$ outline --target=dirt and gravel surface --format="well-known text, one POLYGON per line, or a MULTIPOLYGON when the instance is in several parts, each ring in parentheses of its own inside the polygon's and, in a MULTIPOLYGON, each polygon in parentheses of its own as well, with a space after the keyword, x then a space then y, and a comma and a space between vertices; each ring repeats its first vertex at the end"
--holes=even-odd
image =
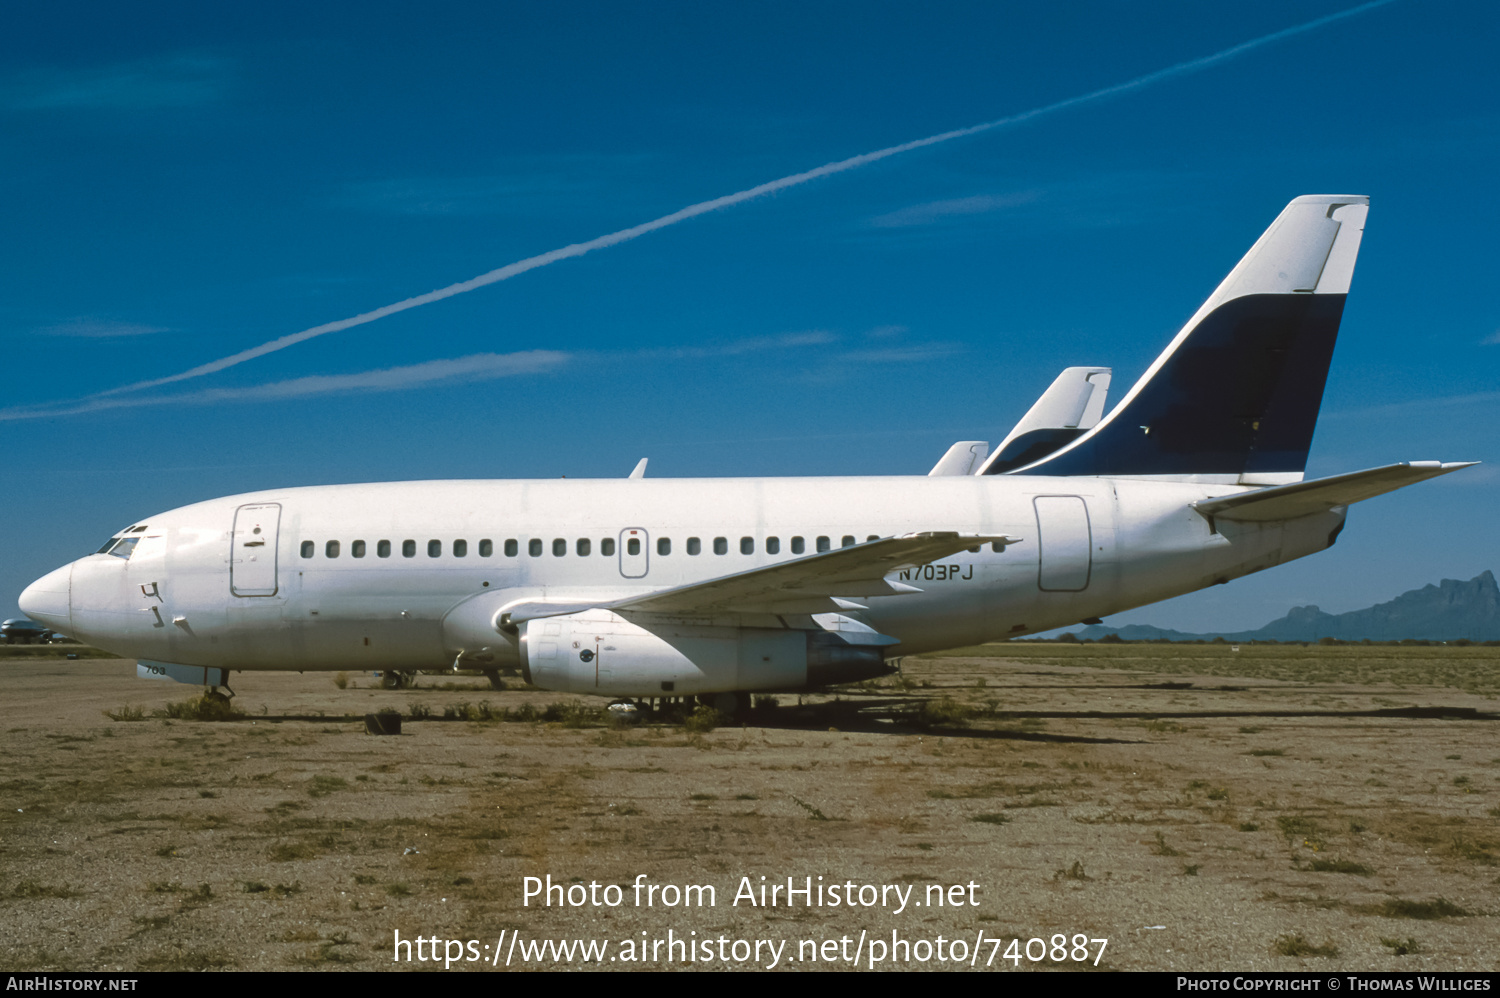
POLYGON ((1500 650, 1012 645, 907 661, 903 675, 831 699, 781 696, 780 706, 706 732, 666 723, 617 728, 597 718, 599 702, 424 676, 416 690, 384 691, 368 676, 242 674, 235 679, 240 719, 210 722, 160 716, 193 689, 135 678, 132 662, 1 659, 0 966, 13 970, 434 968, 430 942, 394 963, 399 938, 461 941, 453 972, 510 966, 613 969, 770 965, 793 970, 865 967, 885 944, 883 968, 1090 968, 1103 939, 1099 970, 1500 970, 1500 650), (523 903, 524 877, 550 878, 583 905, 523 903), (529 947, 544 941, 605 943, 603 954, 524 959, 529 947), (367 736, 362 715, 387 707, 405 715, 400 737, 367 736), (787 880, 824 888, 823 905, 785 902, 787 880), (749 904, 740 888, 782 885, 778 905, 749 904), (672 894, 685 886, 714 887, 714 903, 672 894))

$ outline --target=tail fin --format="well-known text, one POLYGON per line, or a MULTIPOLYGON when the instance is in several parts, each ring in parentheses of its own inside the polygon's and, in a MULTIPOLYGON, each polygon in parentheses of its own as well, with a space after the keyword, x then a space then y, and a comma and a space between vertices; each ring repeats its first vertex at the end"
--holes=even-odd
POLYGON ((953 444, 928 474, 929 477, 966 476, 977 473, 975 467, 981 465, 988 453, 988 441, 960 441, 953 444))
POLYGON ((1032 463, 1072 441, 1098 423, 1103 413, 1112 371, 1106 367, 1071 367, 1064 370, 1015 426, 975 474, 1001 474, 1032 463))
POLYGON ((1020 474, 1137 477, 1143 476, 1265 484, 1300 480, 1304 471, 1334 345, 1366 217, 1367 196, 1308 195, 1291 202, 1112 412, 1089 432, 1050 455, 1016 470, 1020 474))

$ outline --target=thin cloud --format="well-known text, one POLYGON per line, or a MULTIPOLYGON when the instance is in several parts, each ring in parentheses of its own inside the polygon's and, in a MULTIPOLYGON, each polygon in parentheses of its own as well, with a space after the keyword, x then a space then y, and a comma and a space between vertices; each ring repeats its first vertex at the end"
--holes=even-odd
POLYGON ((1500 402, 1500 391, 1483 392, 1416 399, 1373 406, 1341 410, 1327 414, 1333 418, 1342 418, 1399 413, 1423 409, 1449 408, 1500 402))
POLYGON ((1068 109, 1133 92, 1161 82, 1205 70, 1253 50, 1384 6, 1396 0, 1372 0, 1363 4, 1253 39, 1197 59, 1190 60, 1119 83, 978 125, 956 129, 830 163, 725 196, 701 202, 638 225, 527 258, 458 283, 354 316, 302 330, 170 376, 135 382, 85 397, 92 400, 148 389, 209 375, 329 333, 342 331, 487 286, 554 263, 626 242, 705 214, 915 150, 1035 120, 1068 109))
POLYGON ((826 330, 810 330, 763 337, 756 337, 735 341, 718 348, 709 348, 704 355, 731 356, 760 352, 793 349, 804 347, 826 345, 838 341, 838 335, 826 330))
POLYGON ((838 335, 826 330, 807 330, 802 331, 741 339, 707 346, 673 347, 632 351, 616 356, 626 356, 636 359, 707 359, 767 352, 777 352, 830 344, 839 341, 838 335))
POLYGON ((1037 201, 1038 192, 1032 191, 1011 195, 984 195, 930 202, 909 207, 871 218, 869 225, 879 228, 899 228, 930 225, 953 218, 993 213, 1037 201))
POLYGON ((839 360, 844 362, 866 364, 900 364, 917 363, 949 357, 962 351, 962 345, 954 343, 927 343, 901 347, 850 351, 839 355, 839 360))
POLYGON ((90 399, 70 408, 42 413, 20 408, 0 410, 0 421, 88 413, 111 409, 163 405, 205 405, 232 402, 279 400, 317 396, 408 390, 443 383, 466 383, 550 372, 570 362, 571 355, 560 351, 534 350, 507 354, 481 354, 347 374, 307 376, 251 386, 208 389, 169 395, 90 399))
POLYGON ((155 334, 169 331, 168 327, 86 318, 81 318, 39 328, 37 332, 43 335, 54 336, 88 338, 105 338, 130 337, 155 334))
POLYGON ((15 74, 0 90, 0 105, 17 111, 88 110, 141 110, 154 108, 199 106, 219 101, 228 89, 230 64, 224 59, 206 55, 181 54, 162 58, 75 69, 42 68, 15 74))
POLYGON ((1481 341, 1482 345, 1500 345, 1500 329, 1497 329, 1496 331, 1481 341))

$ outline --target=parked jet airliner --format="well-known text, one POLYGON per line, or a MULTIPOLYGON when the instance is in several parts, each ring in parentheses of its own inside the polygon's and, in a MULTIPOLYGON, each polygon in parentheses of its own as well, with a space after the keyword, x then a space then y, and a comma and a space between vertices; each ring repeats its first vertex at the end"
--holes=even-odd
POLYGON ((1292 201, 1120 402, 1103 418, 1088 409, 1095 390, 1102 409, 1107 368, 1075 368, 1047 405, 974 472, 977 449, 923 477, 657 480, 638 473, 621 480, 451 481, 288 488, 197 503, 133 523, 92 554, 38 579, 20 597, 24 613, 96 646, 139 659, 140 673, 227 688, 231 670, 391 670, 518 667, 540 688, 627 698, 797 690, 879 676, 893 657, 1024 635, 1118 612, 1223 582, 1323 550, 1335 543, 1350 504, 1467 465, 1416 461, 1304 482, 1305 464, 1367 211, 1365 196, 1303 196, 1292 201))

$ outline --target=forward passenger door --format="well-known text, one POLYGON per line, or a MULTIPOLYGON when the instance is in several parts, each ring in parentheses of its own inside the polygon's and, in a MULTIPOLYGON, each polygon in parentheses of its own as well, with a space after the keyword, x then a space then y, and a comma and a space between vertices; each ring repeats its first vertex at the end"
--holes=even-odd
POLYGON ((231 538, 230 573, 231 592, 235 596, 275 596, 278 590, 277 557, 280 505, 275 503, 241 506, 236 510, 231 538))

